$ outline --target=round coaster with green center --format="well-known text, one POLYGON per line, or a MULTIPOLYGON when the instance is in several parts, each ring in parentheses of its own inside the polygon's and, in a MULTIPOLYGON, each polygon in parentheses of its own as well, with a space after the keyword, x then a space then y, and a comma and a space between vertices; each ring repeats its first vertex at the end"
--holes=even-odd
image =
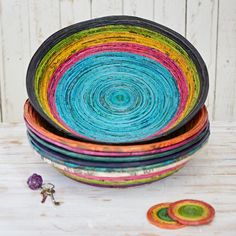
POLYGON ((147 214, 147 219, 148 219, 150 223, 161 228, 168 229, 177 229, 185 227, 185 226, 172 219, 168 214, 168 209, 170 205, 170 203, 163 203, 152 206, 148 211, 147 214))
POLYGON ((215 214, 215 211, 213 207, 207 203, 203 202, 204 201, 186 199, 185 200, 181 200, 170 204, 169 208, 168 209, 168 215, 175 220, 180 223, 186 225, 199 225, 206 224, 210 223, 213 219, 215 214))

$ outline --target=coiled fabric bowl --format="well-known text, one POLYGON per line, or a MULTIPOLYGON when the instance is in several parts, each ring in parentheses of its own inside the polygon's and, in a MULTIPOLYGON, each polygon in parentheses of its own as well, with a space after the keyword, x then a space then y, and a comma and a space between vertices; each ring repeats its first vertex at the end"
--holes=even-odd
POLYGON ((208 73, 204 62, 195 48, 183 37, 170 29, 156 23, 141 18, 126 16, 110 16, 82 22, 65 28, 55 33, 42 44, 34 55, 30 63, 27 74, 27 90, 29 97, 24 106, 24 117, 27 130, 27 136, 32 147, 41 158, 66 176, 86 184, 107 187, 126 187, 139 185, 152 182, 167 177, 182 168, 207 141, 210 134, 207 109, 204 105, 208 91, 208 73))
POLYGON ((126 157, 132 158, 134 156, 138 156, 155 154, 177 148, 186 144, 189 142, 194 141, 194 138, 198 138, 208 125, 208 114, 206 108, 204 107, 198 112, 194 118, 190 121, 182 128, 166 137, 152 141, 136 144, 121 145, 93 143, 88 141, 82 141, 66 137, 64 134, 59 132, 39 115, 28 101, 26 101, 24 109, 24 118, 28 129, 30 134, 34 135, 42 140, 51 144, 76 153, 88 155, 92 156, 113 157, 115 158, 126 157))
POLYGON ((82 22, 60 30, 47 39, 39 48, 30 62, 27 75, 27 89, 30 101, 35 110, 57 130, 68 136, 72 140, 76 139, 82 141, 88 140, 93 144, 95 142, 111 144, 129 144, 145 142, 168 135, 182 127, 196 115, 203 106, 208 92, 208 76, 205 64, 198 52, 185 38, 170 29, 153 22, 136 17, 124 16, 111 16, 82 22))
POLYGON ((28 101, 25 103, 24 116, 27 127, 28 136, 30 143, 36 152, 41 156, 43 160, 50 164, 65 175, 80 182, 96 186, 113 187, 129 187, 152 182, 168 176, 174 173, 181 168, 191 159, 193 154, 206 143, 209 136, 209 125, 207 112, 205 107, 200 110, 191 121, 190 121, 179 130, 161 139, 140 144, 121 145, 92 143, 87 141, 81 141, 66 137, 47 122, 37 113, 28 101))

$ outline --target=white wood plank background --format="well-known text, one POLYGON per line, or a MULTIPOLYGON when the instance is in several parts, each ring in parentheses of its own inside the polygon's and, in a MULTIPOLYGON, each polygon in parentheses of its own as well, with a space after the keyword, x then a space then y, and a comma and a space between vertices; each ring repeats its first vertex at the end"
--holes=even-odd
POLYGON ((101 16, 118 14, 135 15, 149 19, 165 25, 172 28, 188 38, 196 47, 199 50, 207 64, 210 77, 210 89, 207 103, 209 110, 211 120, 218 121, 236 121, 236 8, 236 4, 235 0, 39 0, 0 0, 0 121, 9 122, 17 122, 22 121, 22 106, 26 98, 25 79, 26 72, 29 61, 35 51, 44 40, 50 35, 61 28, 80 21, 101 16))

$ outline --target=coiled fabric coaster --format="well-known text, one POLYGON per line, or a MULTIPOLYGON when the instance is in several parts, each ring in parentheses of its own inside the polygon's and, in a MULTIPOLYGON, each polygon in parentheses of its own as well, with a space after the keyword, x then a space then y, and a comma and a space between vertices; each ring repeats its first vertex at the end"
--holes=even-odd
POLYGON ((208 90, 208 76, 205 64, 198 52, 185 38, 172 30, 153 22, 140 18, 128 16, 112 16, 100 18, 79 23, 60 30, 47 39, 39 48, 32 59, 27 72, 27 89, 30 101, 38 113, 59 131, 79 140, 116 144, 121 143, 125 144, 143 142, 167 135, 180 128, 195 116, 205 102, 208 90))
POLYGON ((173 203, 169 205, 168 213, 171 217, 182 224, 187 225, 191 225, 193 226, 206 224, 210 223, 213 219, 215 215, 215 211, 213 207, 207 203, 202 201, 186 199, 187 200, 181 200, 173 203))
POLYGON ((166 229, 179 229, 184 227, 186 226, 178 222, 171 218, 168 214, 168 209, 170 205, 170 203, 161 203, 156 205, 155 205, 150 208, 147 213, 147 218, 151 224, 152 224, 158 227, 166 229))

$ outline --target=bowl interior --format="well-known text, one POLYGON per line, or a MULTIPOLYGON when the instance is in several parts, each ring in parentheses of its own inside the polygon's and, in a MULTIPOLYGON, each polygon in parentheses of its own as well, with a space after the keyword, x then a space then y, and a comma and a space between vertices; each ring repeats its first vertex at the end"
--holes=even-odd
POLYGON ((99 142, 114 143, 129 143, 151 140, 169 133, 186 123, 200 108, 204 101, 207 88, 207 74, 205 70, 205 65, 198 53, 194 50, 187 40, 176 33, 160 25, 138 18, 118 17, 86 21, 64 29, 51 36, 39 49, 34 56, 29 67, 27 78, 27 82, 29 97, 34 108, 57 129, 75 137, 99 142))

